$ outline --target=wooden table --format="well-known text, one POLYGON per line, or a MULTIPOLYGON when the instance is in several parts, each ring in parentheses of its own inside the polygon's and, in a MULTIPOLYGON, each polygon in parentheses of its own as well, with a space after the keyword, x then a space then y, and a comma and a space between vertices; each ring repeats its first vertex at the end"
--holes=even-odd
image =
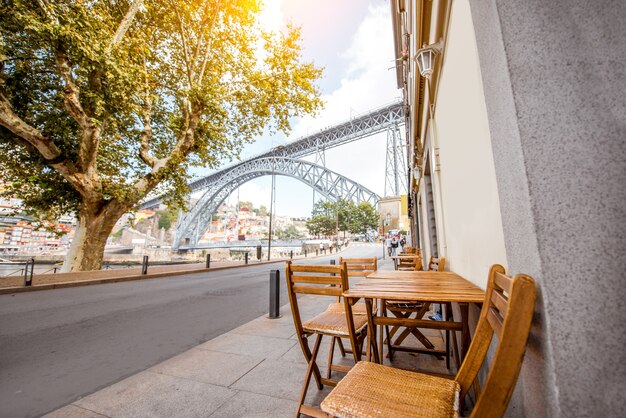
MULTIPOLYGON (((376 342, 376 325, 398 325, 424 328, 447 329, 454 331, 461 330, 461 360, 465 355, 469 347, 468 307, 469 303, 482 303, 485 296, 484 291, 462 277, 452 272, 412 271, 378 270, 343 293, 344 297, 354 299, 364 298, 367 306, 369 333, 372 337, 371 341, 376 342), (381 316, 374 317, 372 313, 372 299, 380 299, 383 305, 385 300, 404 301, 409 302, 458 303, 461 311, 461 322, 449 321, 437 321, 418 319, 404 319, 381 316)), ((373 350, 375 361, 382 362, 382 357, 379 358, 378 350, 373 350)), ((371 352, 368 344, 368 359, 371 359, 371 352)), ((379 315, 384 311, 378 309, 379 315)), ((379 351, 382 352, 382 343, 379 351)))

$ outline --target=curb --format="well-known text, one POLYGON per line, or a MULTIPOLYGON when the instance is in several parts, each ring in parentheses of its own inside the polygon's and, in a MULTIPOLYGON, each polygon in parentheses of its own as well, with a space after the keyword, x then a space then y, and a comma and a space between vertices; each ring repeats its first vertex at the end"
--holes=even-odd
MULTIPOLYGON (((171 276, 183 275, 231 269, 235 268, 255 266, 267 264, 274 264, 284 262, 289 258, 267 261, 262 261, 252 264, 246 264, 217 267, 211 268, 205 268, 190 270, 182 270, 165 272, 148 274, 106 278, 90 280, 85 280, 34 285, 26 287, 25 286, 0 288, 0 295, 22 293, 27 292, 47 290, 86 286, 92 285, 133 281, 147 279, 161 278, 171 276)), ((317 258, 334 254, 326 254, 311 258, 317 258)), ((338 254, 344 251, 348 246, 340 251, 333 253, 338 254)))
POLYGON ((64 288, 86 286, 91 285, 132 281, 159 278, 171 276, 199 273, 203 273, 228 269, 277 263, 286 261, 284 259, 260 262, 253 264, 248 264, 225 266, 210 268, 205 268, 190 270, 181 270, 166 272, 127 276, 106 278, 90 280, 86 280, 52 283, 28 286, 0 288, 0 295, 5 294, 17 293, 64 288))

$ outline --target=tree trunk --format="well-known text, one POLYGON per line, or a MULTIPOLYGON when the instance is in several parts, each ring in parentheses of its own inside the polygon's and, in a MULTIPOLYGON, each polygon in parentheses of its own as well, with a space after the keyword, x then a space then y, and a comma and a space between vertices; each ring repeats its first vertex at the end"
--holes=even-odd
POLYGON ((108 238, 114 226, 117 221, 125 211, 115 204, 111 202, 104 203, 100 202, 92 204, 84 203, 78 213, 78 226, 61 270, 61 272, 66 272, 96 270, 101 268, 103 259, 105 246, 108 238))

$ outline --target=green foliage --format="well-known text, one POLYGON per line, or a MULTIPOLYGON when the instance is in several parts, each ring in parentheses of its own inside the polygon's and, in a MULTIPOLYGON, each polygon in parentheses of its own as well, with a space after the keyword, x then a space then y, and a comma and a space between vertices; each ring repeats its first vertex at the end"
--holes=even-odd
POLYGON ((364 234, 370 229, 377 227, 379 215, 374 206, 367 202, 363 202, 357 205, 352 201, 341 200, 337 202, 317 202, 314 206, 311 218, 306 222, 307 227, 311 233, 317 236, 322 235, 334 235, 339 231, 347 231, 353 234, 364 234))
POLYGON ((367 202, 363 202, 358 205, 355 205, 352 214, 351 220, 349 223, 348 231, 353 234, 364 234, 368 232, 368 230, 377 228, 379 221, 379 213, 373 205, 367 202))
POLYGON ((158 219, 158 228, 161 229, 169 230, 171 227, 173 219, 173 217, 170 211, 168 210, 159 210, 161 211, 157 211, 158 219))
POLYGON ((239 209, 247 208, 249 210, 253 212, 255 212, 254 206, 252 202, 248 201, 239 201, 239 209))
POLYGON ((313 63, 302 63, 299 28, 290 27, 283 33, 267 33, 257 24, 258 2, 251 0, 235 0, 224 2, 201 0, 144 2, 132 19, 120 42, 113 42, 133 2, 129 0, 45 0, 37 1, 16 0, 0 2, 0 98, 7 107, 0 107, 0 151, 5 157, 0 160, 0 178, 13 185, 6 193, 23 199, 30 212, 53 218, 70 211, 80 211, 87 201, 104 205, 117 200, 128 210, 149 192, 168 193, 174 206, 182 206, 191 167, 215 168, 222 159, 236 157, 243 146, 268 128, 270 132, 290 130, 290 118, 316 112, 321 106, 318 89, 313 83, 322 73, 313 63), (73 163, 79 175, 73 177, 42 156, 41 142, 49 141, 59 150, 58 161, 73 163), (36 141, 25 136, 10 118, 13 114, 39 134, 36 141), (72 109, 70 82, 74 87, 80 110, 72 109))
POLYGON ((335 202, 320 201, 314 204, 311 218, 306 223, 307 228, 311 234, 318 236, 322 235, 326 236, 335 234, 336 228, 335 202))
POLYGON ((288 227, 283 230, 281 229, 277 229, 276 232, 276 236, 278 239, 285 240, 297 239, 302 237, 302 235, 297 229, 294 225, 289 225, 288 227))
POLYGON ((262 216, 268 216, 269 214, 269 212, 266 206, 263 205, 262 204, 258 210, 257 215, 262 216))

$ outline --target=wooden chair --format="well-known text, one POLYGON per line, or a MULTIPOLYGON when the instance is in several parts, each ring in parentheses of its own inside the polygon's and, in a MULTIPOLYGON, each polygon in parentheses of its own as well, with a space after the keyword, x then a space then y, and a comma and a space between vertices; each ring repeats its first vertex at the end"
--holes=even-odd
POLYGON ((422 252, 421 248, 405 246, 400 254, 401 255, 419 255, 420 257, 422 256, 422 252))
POLYGON ((429 260, 428 269, 430 271, 438 271, 440 272, 445 270, 445 264, 446 260, 445 257, 439 258, 435 258, 431 256, 429 260))
MULTIPOLYGON (((339 265, 346 264, 348 278, 357 277, 365 278, 370 274, 377 271, 377 257, 367 258, 347 258, 339 257, 339 265)), ((364 302, 352 305, 353 315, 361 314, 365 315, 367 314, 364 302)), ((337 297, 337 305, 335 305, 335 309, 340 309, 344 306, 341 302, 342 297, 337 297)))
POLYGON ((484 417, 495 418, 502 417, 505 413, 519 374, 531 326, 536 296, 536 288, 533 278, 522 274, 510 278, 501 265, 493 265, 490 270, 487 291, 476 330, 467 355, 453 380, 393 368, 368 362, 359 362, 332 391, 321 404, 322 411, 334 416, 366 417, 375 416, 451 417, 459 415, 459 400, 464 400, 477 376, 495 333, 498 344, 482 390, 471 413, 471 417, 484 417))
MULTIPOLYGON (((385 329, 387 336, 388 357, 392 360, 394 351, 399 350, 432 353, 442 358, 440 354, 434 353, 435 347, 432 343, 418 328, 406 327, 392 343, 392 339, 399 330, 401 326, 393 326, 390 330, 387 325, 385 329), (400 349, 401 343, 412 333, 423 345, 424 349, 404 347, 400 349)), ((388 311, 398 318, 406 318, 421 319, 430 309, 431 303, 425 302, 412 302, 386 301, 384 315, 388 311)), ((444 271, 446 261, 445 257, 438 259, 431 256, 429 262, 429 271, 444 271)), ((446 331, 446 349, 445 351, 447 368, 450 368, 450 349, 448 340, 450 331, 446 331)), ((455 341, 454 347, 456 348, 456 336, 454 333, 455 341)), ((447 314, 451 315, 451 309, 449 309, 447 314)), ((458 348, 455 353, 458 359, 458 348)), ((381 346, 381 352, 383 343, 381 346)))
POLYGON ((417 255, 410 257, 405 257, 397 259, 396 266, 396 270, 405 271, 411 271, 422 270, 422 257, 417 255))
POLYGON ((366 277, 373 272, 377 271, 377 257, 367 258, 347 258, 339 257, 338 264, 346 263, 347 269, 348 278, 355 277, 366 277))
MULTIPOLYGON (((346 263, 348 278, 355 277, 365 278, 370 274, 377 271, 377 257, 367 258, 347 258, 339 257, 339 265, 346 263)), ((329 354, 329 358, 330 360, 334 354, 335 343, 337 343, 339 347, 341 355, 344 356, 348 353, 351 353, 351 349, 347 351, 344 347, 340 337, 333 337, 329 354)), ((352 315, 366 315, 367 313, 365 303, 361 302, 352 305, 352 315)), ((338 297, 336 303, 330 305, 328 309, 343 311, 344 305, 341 300, 342 298, 338 297)), ((327 373, 327 377, 330 378, 332 367, 330 367, 331 363, 329 359, 329 366, 327 373)), ((374 307, 374 314, 376 311, 374 307)))
POLYGON ((417 248, 415 247, 405 246, 404 248, 403 246, 403 251, 399 254, 405 254, 409 255, 412 254, 416 254, 417 248))
MULTIPOLYGON (((314 416, 321 414, 318 409, 309 406, 303 405, 312 374, 320 391, 326 385, 335 386, 337 382, 329 377, 322 378, 316 362, 319 349, 323 336, 348 338, 352 349, 352 353, 356 363, 361 359, 361 348, 367 333, 367 315, 352 315, 352 305, 344 299, 343 304, 343 309, 339 310, 330 308, 310 320, 303 322, 300 313, 297 294, 340 297, 349 287, 346 263, 336 266, 312 265, 293 264, 287 260, 286 267, 287 289, 298 340, 308 365, 298 402, 297 417, 301 413, 314 416), (308 343, 308 337, 316 335, 312 352, 308 343)), ((333 369, 345 373, 351 368, 347 366, 332 365, 333 369)))

